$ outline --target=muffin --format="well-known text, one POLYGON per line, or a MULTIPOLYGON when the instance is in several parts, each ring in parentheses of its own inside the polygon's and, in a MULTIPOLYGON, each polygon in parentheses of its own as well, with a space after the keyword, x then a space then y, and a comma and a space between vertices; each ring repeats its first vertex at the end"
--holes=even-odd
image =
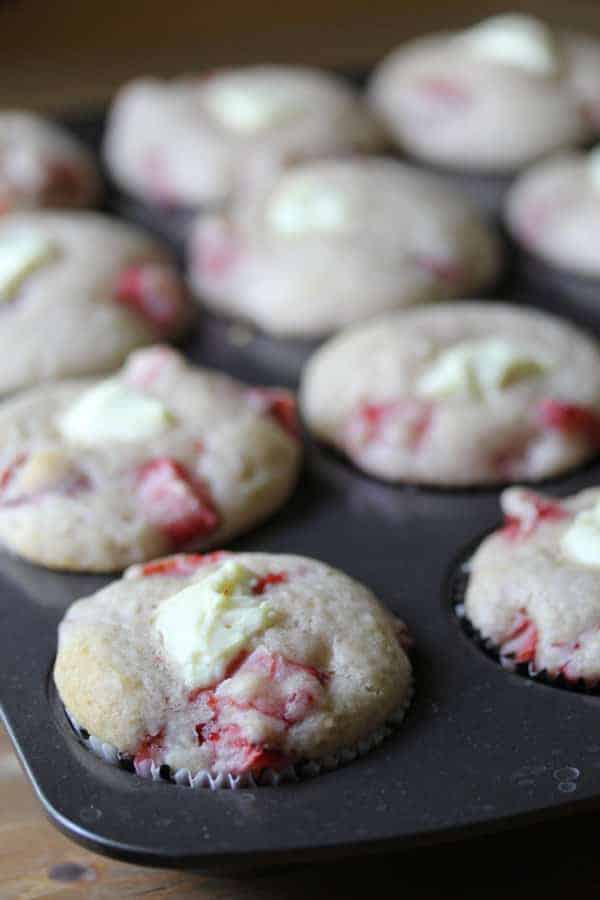
POLYGON ((0 353, 3 363, 0 373, 0 396, 48 379, 107 371, 118 367, 132 349, 160 339, 176 338, 182 333, 192 317, 192 304, 170 254, 143 232, 110 217, 88 212, 57 212, 36 211, 9 214, 0 219, 0 353))
POLYGON ((468 585, 462 614, 479 639, 497 655, 505 667, 567 686, 589 688, 598 685, 600 677, 600 488, 592 488, 561 500, 539 495, 519 486, 505 491, 500 500, 506 523, 479 545, 468 566, 468 585))
POLYGON ((201 300, 216 311, 248 320, 263 330, 279 336, 316 337, 386 310, 468 294, 494 282, 500 267, 499 241, 466 199, 431 176, 399 162, 379 158, 308 162, 281 173, 272 183, 253 187, 227 212, 199 217, 190 232, 187 249, 190 285, 201 300))
POLYGON ((405 651, 407 633, 402 623, 382 607, 372 592, 355 580, 321 562, 305 557, 259 553, 214 553, 207 556, 179 556, 130 569, 121 580, 71 606, 61 624, 54 677, 64 707, 89 745, 111 761, 121 761, 142 776, 162 777, 193 786, 239 786, 303 774, 313 774, 363 753, 386 735, 386 722, 403 714, 411 695, 411 667, 405 651))
POLYGON ((267 65, 215 71, 205 75, 164 82, 153 79, 136 80, 120 90, 110 111, 103 155, 114 179, 125 192, 153 206, 197 209, 224 205, 244 186, 257 184, 291 162, 334 154, 371 151, 382 144, 382 133, 351 87, 340 77, 308 68, 267 65))
MULTIPOLYGON (((505 222, 510 235, 520 251, 519 258, 521 272, 542 287, 566 295, 566 299, 580 300, 587 304, 588 309, 599 312, 598 293, 600 276, 600 148, 587 153, 572 151, 537 164, 518 178, 508 194, 505 209, 505 222)), ((564 303, 565 310, 572 308, 569 303, 564 303)))
POLYGON ((308 362, 302 377, 300 405, 307 427, 317 439, 337 449, 365 472, 391 482, 412 482, 449 487, 491 484, 517 480, 538 480, 570 470, 595 454, 600 443, 600 349, 597 342, 563 321, 549 315, 499 303, 472 302, 443 305, 384 316, 343 333, 321 347, 308 362))
POLYGON ((301 453, 296 434, 294 400, 287 392, 274 389, 250 388, 222 374, 189 366, 177 352, 161 346, 134 352, 121 371, 107 379, 64 381, 34 388, 0 405, 0 541, 11 553, 51 568, 82 571, 112 571, 178 549, 210 547, 245 531, 280 508, 295 484, 301 453))
POLYGON ((50 207, 82 207, 94 205, 99 193, 99 179, 92 156, 82 144, 60 127, 32 113, 22 111, 0 110, 0 216, 12 211, 50 207))
MULTIPOLYGON (((527 15, 510 14, 492 17, 464 31, 439 34, 414 40, 393 52, 376 69, 369 87, 369 101, 401 149, 427 164, 455 172, 492 176, 512 175, 540 157, 587 141, 600 124, 600 42, 583 36, 562 33, 527 15)), ((506 180, 496 181, 496 187, 505 187, 506 180)))

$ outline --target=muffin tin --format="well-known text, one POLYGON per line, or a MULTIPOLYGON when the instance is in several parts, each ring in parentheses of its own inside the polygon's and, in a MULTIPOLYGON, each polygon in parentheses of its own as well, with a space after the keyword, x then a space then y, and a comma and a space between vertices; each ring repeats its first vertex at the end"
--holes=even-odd
MULTIPOLYGON (((194 790, 164 782, 149 782, 99 760, 76 737, 58 701, 51 677, 58 623, 71 601, 99 589, 109 578, 52 573, 1 554, 0 559, 0 710, 22 762, 48 815, 68 836, 98 852, 157 866, 231 869, 408 847, 463 837, 600 806, 600 698, 556 689, 505 671, 467 636, 452 606, 466 553, 499 521, 498 490, 444 491, 385 485, 360 474, 333 453, 308 442, 300 486, 290 503, 265 525, 232 544, 232 549, 300 553, 323 559, 369 585, 384 602, 407 622, 415 641, 416 695, 401 730, 367 755, 338 770, 293 784, 247 790, 194 790)), ((183 345, 190 358, 254 383, 296 385, 298 372, 313 345, 245 334, 227 322, 205 313, 195 333, 183 345)), ((542 486, 559 496, 600 482, 600 462, 542 486)), ((99 116, 71 122, 77 133, 96 147, 102 124, 99 116)), ((514 277, 503 294, 523 303, 523 292, 514 277)), ((124 208, 113 191, 107 205, 114 210, 124 208)), ((528 296, 528 302, 545 307, 543 297, 528 296)))

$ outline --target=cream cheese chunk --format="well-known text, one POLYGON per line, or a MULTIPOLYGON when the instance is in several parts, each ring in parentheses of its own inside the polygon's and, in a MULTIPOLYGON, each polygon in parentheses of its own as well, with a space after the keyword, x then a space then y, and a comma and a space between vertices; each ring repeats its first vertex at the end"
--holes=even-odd
POLYGON ((7 301, 18 289, 25 278, 50 260, 56 253, 56 246, 43 235, 37 232, 23 229, 14 231, 0 238, 0 301, 7 301))
POLYGON ((563 536, 561 544, 563 551, 568 558, 578 564, 591 567, 600 567, 600 502, 597 502, 592 508, 582 511, 576 515, 572 523, 563 536))
POLYGON ((534 356, 530 351, 502 339, 492 338, 478 341, 462 342, 444 351, 419 379, 417 385, 418 392, 426 396, 441 397, 456 395, 477 399, 481 399, 491 392, 499 391, 526 378, 540 374, 548 368, 547 362, 534 356))
POLYGON ((66 439, 75 443, 92 446, 106 442, 132 442, 146 440, 159 434, 168 428, 174 421, 172 414, 159 400, 133 389, 115 377, 104 381, 83 393, 77 401, 63 413, 58 422, 59 430, 66 439))
POLYGON ((267 224, 274 231, 285 236, 300 236, 312 232, 333 233, 346 230, 351 223, 356 220, 351 199, 346 192, 328 183, 323 177, 300 172, 285 175, 271 198, 266 211, 267 224))
POLYGON ((277 125, 300 114, 309 107, 308 98, 304 91, 294 90, 293 86, 287 82, 279 83, 275 80, 246 81, 240 76, 233 75, 220 77, 211 86, 206 98, 206 102, 211 115, 225 127, 238 133, 250 135, 277 125))
POLYGON ((187 686, 191 688, 201 688, 216 684, 224 677, 228 665, 240 652, 252 637, 267 629, 275 619, 276 615, 272 602, 252 593, 252 587, 258 577, 245 566, 233 561, 227 561, 202 580, 169 597, 160 604, 155 614, 154 625, 161 638, 168 658, 177 665, 187 686))
POLYGON ((561 56, 557 42, 552 30, 542 22, 530 16, 514 13, 495 16, 485 20, 466 31, 457 38, 461 45, 472 54, 493 61, 522 68, 541 75, 554 75, 560 71, 562 64, 561 56))

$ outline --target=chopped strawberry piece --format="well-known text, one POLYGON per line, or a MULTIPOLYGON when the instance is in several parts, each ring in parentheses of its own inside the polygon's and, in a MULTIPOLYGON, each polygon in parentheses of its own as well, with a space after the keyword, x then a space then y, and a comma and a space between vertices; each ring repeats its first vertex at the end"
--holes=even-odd
POLYGON ((269 573, 263 576, 258 577, 258 578, 252 589, 252 593, 255 595, 262 595, 270 585, 284 583, 287 579, 287 574, 283 572, 278 573, 269 573))
POLYGON ((13 459, 10 464, 0 471, 0 498, 6 491, 16 475, 19 469, 27 462, 29 454, 21 452, 13 459))
POLYGON ((237 671, 241 674, 254 673, 262 675, 266 680, 258 697, 247 704, 263 713, 280 719, 289 725, 305 717, 320 692, 320 688, 327 682, 329 675, 314 668, 285 658, 280 654, 273 654, 263 648, 257 648, 242 664, 237 671))
POLYGON ((115 297, 118 302, 140 315, 160 334, 169 330, 183 311, 184 303, 184 292, 178 275, 169 265, 153 262, 146 262, 131 265, 121 271, 117 279, 115 290, 115 297))
POLYGON ((180 554, 156 560, 143 566, 140 573, 144 576, 165 576, 169 575, 184 576, 193 574, 201 567, 219 561, 230 554, 225 551, 214 551, 214 552, 203 554, 180 554))
POLYGON ((508 637, 501 644, 500 650, 502 658, 508 658, 515 663, 519 664, 534 661, 536 652, 538 635, 536 626, 523 610, 518 613, 508 637))
POLYGON ((470 95, 464 87, 449 79, 440 77, 436 78, 431 78, 421 80, 418 84, 419 93, 428 101, 445 108, 456 110, 460 110, 466 108, 470 103, 470 95))
POLYGON ((243 654, 234 661, 218 687, 193 691, 189 696, 190 702, 196 703, 204 719, 195 728, 199 744, 212 746, 213 762, 219 770, 237 773, 271 768, 279 769, 291 762, 277 747, 267 746, 248 739, 244 731, 247 713, 254 711, 265 717, 266 722, 277 722, 277 728, 284 733, 294 724, 303 720, 320 700, 328 674, 272 653, 263 648, 258 648, 249 657, 243 654), (248 697, 235 692, 235 679, 238 674, 244 676, 251 674, 256 676, 248 697))
POLYGON ((410 450, 418 450, 431 425, 433 414, 433 405, 429 402, 409 399, 404 400, 375 403, 365 403, 356 410, 350 422, 349 429, 349 440, 351 444, 366 444, 376 441, 385 441, 386 431, 389 426, 399 421, 403 427, 406 443, 410 450))
POLYGON ((168 366, 178 363, 179 354, 168 346, 157 345, 150 348, 136 351, 128 358, 124 373, 126 381, 137 388, 143 390, 149 388, 161 375, 168 366))
POLYGON ((525 434, 518 440, 513 440, 512 444, 496 451, 491 454, 489 461, 490 468, 501 478, 508 480, 513 479, 524 468, 534 434, 525 434))
POLYGON ((261 745, 247 739, 244 735, 241 727, 233 723, 222 726, 212 726, 195 726, 199 744, 203 744, 207 741, 211 743, 215 754, 215 758, 219 760, 219 769, 230 772, 234 775, 250 771, 259 772, 266 768, 281 769, 290 762, 281 751, 261 745))
POLYGON ((407 626, 404 622, 397 621, 395 626, 396 638, 400 646, 405 652, 409 652, 414 647, 414 641, 407 626))
POLYGON ((196 237, 193 253, 193 264, 198 273, 213 278, 220 278, 229 272, 238 261, 240 254, 239 242, 233 236, 222 228, 209 227, 201 230, 196 237))
POLYGON ((300 434, 300 428, 298 419, 296 402, 294 396, 287 390, 275 388, 252 388, 247 393, 248 402, 260 412, 270 417, 279 424, 281 428, 293 438, 298 439, 300 434))
POLYGON ((160 148, 154 148, 147 151, 142 159, 140 167, 149 192, 155 203, 166 208, 175 208, 178 204, 178 197, 169 181, 165 157, 160 148))
POLYGON ((428 255, 420 255, 413 258, 418 266, 434 276, 438 280, 452 287, 458 287, 463 284, 465 277, 464 267, 455 260, 439 258, 428 255))
POLYGON ((556 217, 562 214, 567 198, 563 197, 557 197, 554 191, 551 196, 541 197, 534 201, 530 201, 527 206, 522 209, 519 225, 526 239, 535 244, 541 233, 556 217))
POLYGON ((512 516, 505 516, 504 519, 501 531, 508 539, 514 539, 522 535, 521 529, 522 527, 522 522, 519 518, 512 516))
POLYGON ((142 508, 149 521, 156 525, 176 546, 184 544, 191 540, 206 536, 218 527, 219 517, 207 488, 200 480, 191 478, 183 466, 174 460, 166 457, 152 460, 143 465, 137 472, 137 494, 142 508))
POLYGON ((155 735, 147 735, 141 742, 134 756, 134 765, 137 769, 138 765, 146 761, 153 761, 156 755, 161 748, 164 738, 164 729, 160 729, 155 735))
POLYGON ((529 536, 542 521, 557 520, 567 517, 568 513, 559 502, 528 492, 527 497, 527 510, 523 517, 512 515, 505 516, 502 532, 510 539, 520 538, 529 536))
POLYGON ((566 403, 552 399, 546 399, 541 402, 537 409, 538 420, 543 427, 561 432, 566 435, 581 436, 585 438, 595 445, 600 447, 600 414, 593 409, 575 404, 566 403))

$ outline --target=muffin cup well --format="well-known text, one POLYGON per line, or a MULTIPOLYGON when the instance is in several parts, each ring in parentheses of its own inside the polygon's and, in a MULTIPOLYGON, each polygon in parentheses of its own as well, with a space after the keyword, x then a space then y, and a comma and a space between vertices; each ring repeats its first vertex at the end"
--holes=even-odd
POLYGON ((506 194, 517 176, 518 172, 497 173, 491 172, 469 171, 441 166, 410 155, 399 150, 393 155, 417 168, 430 173, 438 177, 467 196, 476 207, 492 222, 496 222, 500 220, 506 194))
POLYGON ((188 230, 195 218, 204 210, 187 207, 151 205, 118 189, 112 199, 113 208, 122 217, 146 229, 155 236, 169 244, 174 251, 181 256, 188 230))
POLYGON ((512 236, 508 234, 507 238, 511 251, 510 255, 513 261, 513 274, 516 280, 517 288, 521 288, 536 304, 553 313, 567 316, 589 328, 591 319, 594 325, 600 326, 600 278, 579 275, 573 272, 553 266, 540 257, 518 244, 512 236))
POLYGON ((506 656, 502 656, 500 647, 488 638, 484 637, 478 629, 470 621, 465 611, 464 602, 469 576, 469 562, 462 564, 454 579, 451 591, 451 601, 453 609, 463 631, 474 644, 490 658, 506 671, 529 679, 539 684, 590 696, 600 696, 600 675, 597 682, 592 684, 588 683, 582 678, 575 680, 568 679, 561 673, 553 675, 545 669, 536 670, 529 662, 518 663, 506 656))

